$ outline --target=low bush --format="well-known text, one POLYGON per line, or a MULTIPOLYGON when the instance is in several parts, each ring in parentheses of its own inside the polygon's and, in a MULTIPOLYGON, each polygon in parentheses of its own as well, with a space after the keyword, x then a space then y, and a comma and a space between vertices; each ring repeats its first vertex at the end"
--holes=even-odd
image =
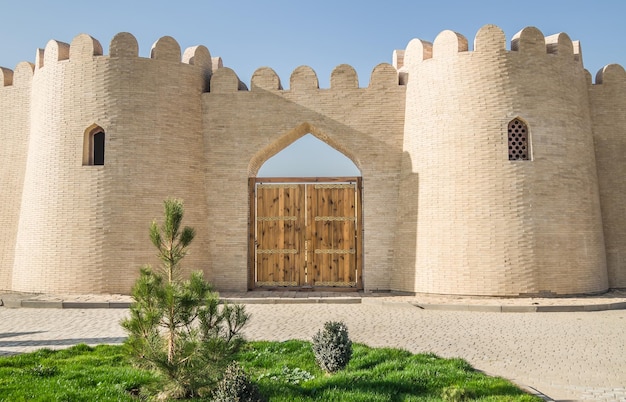
POLYGON ((237 362, 232 362, 227 368, 222 379, 214 391, 212 402, 265 402, 266 400, 260 393, 258 386, 252 383, 242 368, 237 362))
POLYGON ((349 338, 347 326, 342 322, 325 322, 323 330, 319 330, 313 338, 313 344, 312 346, 316 362, 320 368, 328 373, 333 373, 343 369, 347 366, 351 358, 352 352, 352 343, 349 338))

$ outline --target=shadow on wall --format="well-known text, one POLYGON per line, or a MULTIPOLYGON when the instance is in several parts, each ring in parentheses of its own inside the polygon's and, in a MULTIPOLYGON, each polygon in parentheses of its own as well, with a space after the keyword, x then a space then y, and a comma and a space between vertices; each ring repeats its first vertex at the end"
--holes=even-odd
POLYGON ((416 281, 417 275, 416 269, 420 268, 416 266, 418 229, 417 225, 419 201, 419 175, 413 171, 411 158, 408 152, 403 152, 399 188, 397 215, 397 224, 396 237, 394 243, 395 247, 391 283, 392 290, 411 292, 415 292, 417 287, 416 281))

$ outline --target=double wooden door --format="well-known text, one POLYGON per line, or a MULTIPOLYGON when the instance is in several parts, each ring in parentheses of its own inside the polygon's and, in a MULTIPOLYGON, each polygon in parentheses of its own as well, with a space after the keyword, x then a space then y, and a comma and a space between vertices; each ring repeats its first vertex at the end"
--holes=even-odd
POLYGON ((266 287, 321 288, 362 288, 360 211, 361 189, 360 178, 312 179, 251 179, 251 215, 250 288, 266 287))

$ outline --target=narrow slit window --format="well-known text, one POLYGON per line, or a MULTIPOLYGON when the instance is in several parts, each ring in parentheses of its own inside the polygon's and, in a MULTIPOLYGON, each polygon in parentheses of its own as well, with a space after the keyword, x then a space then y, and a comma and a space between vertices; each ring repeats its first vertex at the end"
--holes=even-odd
POLYGON ((93 134, 93 165, 104 165, 105 138, 105 132, 101 131, 93 134))
POLYGON ((85 131, 83 147, 83 157, 82 164, 85 166, 100 166, 104 165, 105 159, 105 131, 99 126, 94 124, 85 131))
POLYGON ((509 161, 527 160, 531 160, 531 155, 529 131, 527 125, 521 119, 517 118, 508 123, 508 141, 509 161))

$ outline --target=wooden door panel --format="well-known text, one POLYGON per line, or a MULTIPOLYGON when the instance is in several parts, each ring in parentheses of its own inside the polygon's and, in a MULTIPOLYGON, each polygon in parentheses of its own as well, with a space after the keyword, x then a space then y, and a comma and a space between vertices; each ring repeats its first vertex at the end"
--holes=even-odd
POLYGON ((257 286, 299 286, 302 262, 298 260, 302 257, 302 232, 301 212, 303 201, 303 186, 297 185, 262 184, 257 186, 256 251, 257 257, 256 282, 257 286))
POLYGON ((310 280, 313 286, 336 287, 355 287, 357 283, 356 263, 357 241, 357 227, 356 184, 309 184, 307 188, 308 219, 311 223, 309 231, 312 253, 309 264, 311 276, 310 280))

